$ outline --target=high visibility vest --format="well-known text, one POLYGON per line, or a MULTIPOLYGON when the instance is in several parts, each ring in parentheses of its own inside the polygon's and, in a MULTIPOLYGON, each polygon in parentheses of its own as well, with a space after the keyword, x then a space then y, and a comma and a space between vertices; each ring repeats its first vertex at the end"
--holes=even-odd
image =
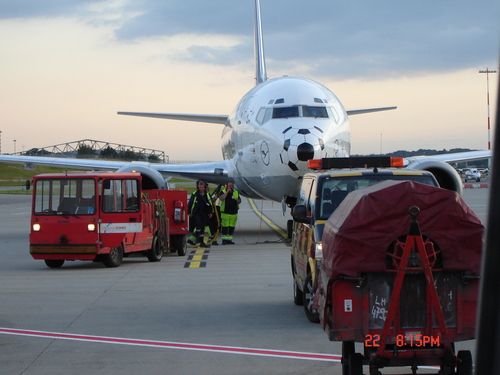
MULTIPOLYGON (((236 208, 235 212, 233 213, 237 213, 238 209, 239 201, 239 193, 237 190, 233 189, 232 194, 232 199, 235 200, 236 208)), ((226 199, 222 200, 221 198, 220 210, 221 208, 221 213, 225 213, 225 209, 227 196, 226 199)), ((226 194, 226 187, 223 187, 221 190, 221 195, 226 194)))

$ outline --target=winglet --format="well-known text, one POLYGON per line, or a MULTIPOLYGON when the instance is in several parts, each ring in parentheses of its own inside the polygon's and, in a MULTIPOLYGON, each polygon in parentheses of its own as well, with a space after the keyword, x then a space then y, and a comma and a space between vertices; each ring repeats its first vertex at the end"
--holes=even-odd
POLYGON ((255 0, 255 16, 254 35, 255 33, 254 49, 256 65, 256 83, 257 85, 266 81, 267 79, 265 60, 263 39, 262 30, 261 14, 260 7, 260 0, 255 0))

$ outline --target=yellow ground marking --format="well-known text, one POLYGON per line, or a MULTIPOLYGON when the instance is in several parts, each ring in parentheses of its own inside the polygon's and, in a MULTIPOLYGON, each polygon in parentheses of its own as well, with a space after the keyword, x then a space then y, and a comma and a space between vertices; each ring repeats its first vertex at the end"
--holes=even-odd
POLYGON ((201 262, 199 261, 191 261, 188 268, 200 268, 201 262))
POLYGON ((289 239, 287 233, 283 229, 273 222, 266 216, 259 211, 256 206, 254 202, 251 198, 247 198, 248 201, 252 209, 257 216, 262 220, 274 231, 280 236, 285 239, 289 239))

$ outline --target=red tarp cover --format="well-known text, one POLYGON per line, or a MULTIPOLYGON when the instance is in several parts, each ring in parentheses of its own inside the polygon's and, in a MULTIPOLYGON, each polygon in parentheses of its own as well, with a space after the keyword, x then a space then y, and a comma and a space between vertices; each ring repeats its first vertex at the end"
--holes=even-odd
POLYGON ((340 274, 354 276, 366 272, 384 272, 386 268, 386 251, 392 242, 408 233, 410 223, 409 206, 418 206, 421 211, 417 218, 423 235, 428 236, 441 250, 444 269, 468 271, 479 275, 482 246, 483 227, 479 219, 457 193, 447 190, 409 181, 385 181, 373 186, 351 192, 333 213, 325 225, 323 236, 323 269, 330 279, 340 274))

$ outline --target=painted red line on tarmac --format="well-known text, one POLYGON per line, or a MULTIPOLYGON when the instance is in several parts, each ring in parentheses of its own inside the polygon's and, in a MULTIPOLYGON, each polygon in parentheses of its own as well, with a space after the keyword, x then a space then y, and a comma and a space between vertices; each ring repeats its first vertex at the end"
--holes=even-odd
POLYGON ((0 327, 0 334, 14 335, 77 341, 117 344, 133 346, 142 346, 183 350, 188 350, 212 352, 259 356, 320 361, 340 362, 342 355, 333 355, 318 353, 288 351, 252 348, 226 346, 184 343, 163 341, 135 339, 88 335, 70 334, 66 333, 42 331, 5 328, 0 327))
POLYGON ((487 183, 464 183, 463 186, 466 189, 474 189, 481 188, 479 189, 489 188, 489 184, 487 183))

